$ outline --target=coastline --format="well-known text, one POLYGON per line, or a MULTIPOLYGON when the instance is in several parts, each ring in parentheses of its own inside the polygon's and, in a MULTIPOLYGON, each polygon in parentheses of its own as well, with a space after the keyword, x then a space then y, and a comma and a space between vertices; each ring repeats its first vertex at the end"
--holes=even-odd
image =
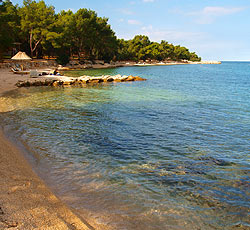
POLYGON ((78 61, 71 61, 70 63, 65 66, 67 67, 62 67, 61 70, 88 69, 105 69, 109 68, 126 67, 136 67, 141 66, 139 67, 154 66, 161 66, 180 65, 184 65, 203 64, 221 64, 221 61, 201 61, 197 62, 185 61, 181 62, 181 61, 158 62, 142 62, 144 61, 136 62, 131 61, 125 62, 121 62, 123 61, 118 62, 106 63, 100 61, 96 61, 96 63, 88 64, 82 64, 78 61))
MULTIPOLYGON (((60 70, 67 70, 90 69, 102 69, 111 68, 124 67, 143 66, 141 67, 150 66, 163 66, 176 65, 199 64, 221 64, 221 61, 201 61, 197 62, 187 61, 186 60, 182 61, 164 61, 166 62, 160 61, 162 62, 156 61, 142 61, 142 60, 138 62, 132 61, 121 61, 106 63, 104 61, 98 60, 92 61, 94 62, 87 61, 84 63, 78 60, 72 60, 65 66, 58 65, 54 60, 38 59, 36 59, 29 62, 26 62, 22 63, 23 67, 28 70, 29 69, 53 69, 57 68, 60 70)), ((16 63, 10 60, 6 60, 2 63, 0 63, 0 69, 6 69, 6 68, 10 69, 16 63)))
MULTIPOLYGON (((9 140, 2 129, 0 129, 0 181, 0 229, 16 229, 20 230, 41 229, 47 230, 51 229, 77 229, 81 230, 94 229, 78 216, 68 207, 54 195, 51 191, 33 170, 31 166, 25 158, 23 153, 9 140)), ((1 69, 0 74, 0 95, 16 88, 15 84, 19 78, 28 78, 28 76, 16 76, 7 69, 1 69)))

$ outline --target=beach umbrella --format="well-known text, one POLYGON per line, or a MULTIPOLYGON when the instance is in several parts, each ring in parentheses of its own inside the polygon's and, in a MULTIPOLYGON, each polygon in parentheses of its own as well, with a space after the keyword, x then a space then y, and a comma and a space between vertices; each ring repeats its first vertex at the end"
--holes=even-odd
MULTIPOLYGON (((10 59, 17 61, 27 61, 32 59, 24 52, 19 51, 16 55, 15 55, 10 59)), ((21 64, 22 69, 23 71, 23 67, 21 64)))
POLYGON ((19 52, 10 59, 14 60, 31 60, 31 58, 24 52, 19 51, 19 52))

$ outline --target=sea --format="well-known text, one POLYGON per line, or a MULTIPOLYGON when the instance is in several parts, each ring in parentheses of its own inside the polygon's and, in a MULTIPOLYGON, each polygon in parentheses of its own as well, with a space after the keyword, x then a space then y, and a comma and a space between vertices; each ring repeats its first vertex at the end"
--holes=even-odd
POLYGON ((0 97, 0 122, 4 132, 26 151, 26 156, 32 164, 34 169, 60 199, 66 203, 95 229, 142 230, 189 229, 250 229, 250 62, 223 62, 219 65, 179 65, 167 66, 125 67, 109 69, 87 70, 77 70, 64 73, 68 76, 131 75, 145 77, 147 81, 135 82, 105 83, 82 87, 40 87, 22 88, 6 93, 0 97))

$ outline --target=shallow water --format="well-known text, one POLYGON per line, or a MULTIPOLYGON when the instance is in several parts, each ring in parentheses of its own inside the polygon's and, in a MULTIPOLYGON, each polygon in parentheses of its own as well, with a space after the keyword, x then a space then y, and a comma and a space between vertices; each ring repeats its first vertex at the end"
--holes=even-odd
POLYGON ((114 74, 138 75, 149 80, 144 82, 118 83, 103 84, 81 88, 48 88, 42 87, 19 90, 0 98, 1 113, 0 118, 5 130, 16 138, 26 146, 33 161, 40 174, 62 199, 75 208, 91 223, 96 221, 100 226, 105 225, 115 229, 245 229, 250 227, 249 219, 250 203, 250 181, 250 63, 235 63, 225 62, 220 65, 191 65, 171 66, 127 67, 112 69, 67 72, 67 75, 78 76, 85 74, 93 75, 114 74))

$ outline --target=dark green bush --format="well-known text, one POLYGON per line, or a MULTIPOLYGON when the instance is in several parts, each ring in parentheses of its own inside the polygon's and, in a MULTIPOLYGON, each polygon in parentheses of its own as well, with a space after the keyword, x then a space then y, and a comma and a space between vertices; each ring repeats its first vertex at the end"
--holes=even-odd
POLYGON ((57 58, 56 60, 58 64, 63 65, 64 65, 68 64, 70 60, 69 55, 68 55, 64 53, 65 54, 60 54, 57 58))

